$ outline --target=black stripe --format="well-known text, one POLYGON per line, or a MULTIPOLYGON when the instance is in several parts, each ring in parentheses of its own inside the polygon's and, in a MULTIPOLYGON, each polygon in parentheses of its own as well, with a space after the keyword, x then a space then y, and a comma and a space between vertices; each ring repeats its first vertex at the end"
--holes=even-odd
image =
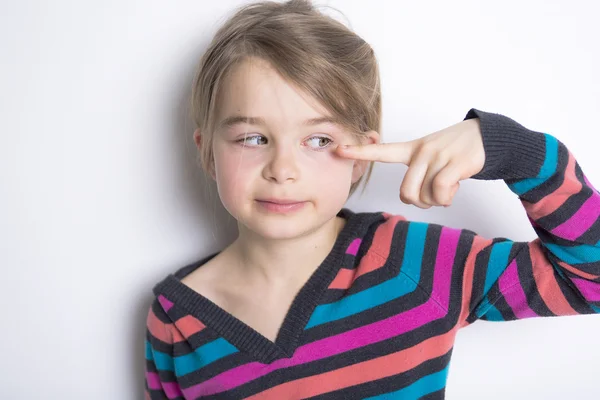
POLYGON ((172 354, 173 349, 173 345, 170 343, 166 343, 159 339, 153 336, 149 330, 150 329, 146 329, 146 338, 151 345, 153 349, 168 354, 172 354))
MULTIPOLYGON (((568 150, 562 143, 558 142, 558 158, 555 173, 541 184, 522 194, 519 197, 531 203, 535 203, 553 193, 556 189, 560 187, 564 181, 566 167, 568 163, 568 150)), ((518 182, 522 179, 508 179, 504 181, 510 185, 518 182)))
MULTIPOLYGON (((595 312, 585 300, 577 289, 571 286, 573 283, 564 279, 557 271, 555 275, 557 282, 562 292, 570 306, 579 314, 594 314, 595 312)), ((566 271, 561 272, 566 275, 567 271, 566 271)))
MULTIPOLYGON (((433 281, 435 270, 436 259, 441 237, 442 225, 432 223, 428 223, 425 237, 424 252, 421 265, 420 274, 418 285, 429 295, 433 292, 433 281)), ((409 249, 409 251, 414 251, 413 249, 409 249)))
POLYGON ((561 206, 551 213, 539 219, 535 222, 549 231, 560 225, 571 218, 582 206, 588 199, 594 195, 590 190, 585 190, 585 188, 576 193, 569 196, 561 206))
POLYGON ((504 297, 505 296, 500 296, 493 304, 495 308, 499 311, 505 321, 517 320, 516 316, 506 301, 504 297))
POLYGON ((476 234, 474 232, 463 229, 460 233, 452 268, 452 273, 450 285, 450 294, 448 315, 448 319, 456 323, 460 317, 462 309, 464 293, 463 290, 465 269, 467 260, 473 245, 474 238, 476 234))
POLYGON ((152 361, 146 360, 145 359, 146 367, 146 371, 158 373, 159 377, 162 382, 177 382, 177 379, 173 371, 166 371, 162 370, 158 371, 155 365, 152 361))
MULTIPOLYGON (((357 278, 350 288, 345 291, 345 297, 361 292, 372 287, 376 286, 396 277, 399 271, 401 263, 397 261, 397 256, 392 257, 392 250, 390 250, 390 255, 387 259, 375 252, 374 253, 373 257, 380 257, 383 263, 382 267, 376 270, 372 271, 357 278)), ((392 242, 397 242, 402 244, 394 253, 398 251, 403 251, 406 240, 407 224, 401 221, 401 222, 395 225, 392 237, 392 242)))
POLYGON ((589 229, 585 232, 578 238, 577 237, 577 242, 586 244, 591 245, 596 245, 600 239, 600 218, 597 218, 595 222, 591 225, 589 229))
MULTIPOLYGON (((345 267, 342 269, 347 269, 351 271, 356 269, 371 246, 374 238, 375 233, 380 226, 387 221, 382 219, 381 221, 377 221, 370 226, 362 240, 358 250, 356 256, 348 255, 345 256, 354 257, 352 264, 345 262, 344 265, 350 265, 350 267, 345 267)), ((354 287, 358 285, 357 291, 361 291, 369 287, 370 283, 365 280, 359 278, 357 281, 353 282, 351 288, 341 289, 327 289, 320 298, 319 304, 326 304, 333 303, 348 295, 350 290, 355 290, 354 287)))
POLYGON ((159 303, 158 298, 154 298, 154 299, 151 305, 151 308, 158 320, 166 324, 171 323, 173 323, 171 319, 162 307, 163 306, 159 303))
POLYGON ((540 295, 538 286, 533 275, 533 266, 528 249, 526 249, 518 254, 516 258, 517 264, 517 273, 520 284, 523 289, 528 306, 539 316, 557 316, 548 307, 540 295))
POLYGON ((469 318, 473 316, 477 307, 480 303, 484 295, 486 277, 488 272, 488 266, 490 257, 494 244, 501 242, 503 240, 495 238, 488 246, 480 250, 475 259, 471 297, 469 307, 471 314, 469 318))
POLYGON ((444 388, 440 390, 429 394, 418 399, 421 400, 444 400, 445 398, 445 388, 444 388))
POLYGON ((256 361, 251 356, 246 353, 237 351, 238 352, 225 356, 201 368, 195 370, 185 375, 179 377, 179 382, 182 388, 187 388, 204 382, 220 374, 239 366, 256 361))

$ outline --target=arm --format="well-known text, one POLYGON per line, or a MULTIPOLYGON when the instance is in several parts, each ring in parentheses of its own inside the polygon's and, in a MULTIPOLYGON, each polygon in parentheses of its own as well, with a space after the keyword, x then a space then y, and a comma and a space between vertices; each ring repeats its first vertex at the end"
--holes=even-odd
POLYGON ((156 298, 148 312, 146 327, 145 350, 145 398, 152 400, 177 399, 184 399, 179 385, 176 380, 173 356, 173 336, 169 328, 168 318, 156 298))
POLYGON ((549 134, 531 131, 507 117, 472 109, 464 119, 479 118, 486 157, 484 168, 471 178, 484 180, 503 179, 513 193, 518 196, 538 237, 530 242, 515 242, 502 238, 488 240, 476 235, 463 272, 463 311, 466 325, 477 319, 497 321, 510 320, 532 317, 600 313, 600 195, 587 179, 574 157, 562 143, 549 134))

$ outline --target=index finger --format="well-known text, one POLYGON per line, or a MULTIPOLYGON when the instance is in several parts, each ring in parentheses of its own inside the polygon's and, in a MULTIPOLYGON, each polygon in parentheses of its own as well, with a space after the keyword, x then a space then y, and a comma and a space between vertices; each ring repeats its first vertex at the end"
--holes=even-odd
POLYGON ((402 163, 408 165, 412 156, 414 145, 413 141, 409 142, 403 142, 385 143, 361 145, 350 145, 346 147, 340 145, 336 149, 337 154, 343 157, 358 160, 375 161, 389 163, 402 163))

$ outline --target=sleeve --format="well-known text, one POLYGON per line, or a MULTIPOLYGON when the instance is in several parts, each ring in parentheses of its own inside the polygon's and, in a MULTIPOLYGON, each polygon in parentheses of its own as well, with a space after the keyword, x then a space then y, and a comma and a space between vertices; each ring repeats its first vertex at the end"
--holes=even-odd
POLYGON ((183 395, 179 385, 176 379, 173 355, 173 348, 174 344, 169 321, 167 316, 157 299, 155 299, 147 314, 145 337, 145 400, 184 399, 183 395))
POLYGON ((550 134, 532 131, 505 116, 471 109, 464 119, 479 118, 486 157, 484 168, 471 178, 483 180, 503 179, 512 192, 516 194, 524 207, 529 221, 538 237, 529 242, 516 242, 503 238, 485 239, 475 234, 463 273, 463 316, 465 325, 477 320, 504 321, 543 316, 557 316, 600 313, 600 194, 588 180, 571 152, 558 140, 550 134))

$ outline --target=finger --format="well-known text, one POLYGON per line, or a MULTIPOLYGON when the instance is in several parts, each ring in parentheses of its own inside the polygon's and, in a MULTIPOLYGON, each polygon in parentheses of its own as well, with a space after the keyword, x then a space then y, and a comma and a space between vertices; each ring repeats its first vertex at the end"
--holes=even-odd
POLYGON ((440 188, 434 187, 435 178, 439 173, 442 170, 448 165, 449 161, 438 161, 437 163, 433 163, 429 165, 428 169, 422 184, 420 195, 420 200, 424 203, 433 206, 440 206, 446 204, 442 202, 441 203, 440 198, 443 198, 439 192, 440 188))
POLYGON ((407 204, 413 204, 420 208, 426 209, 432 207, 429 205, 424 203, 420 200, 420 196, 423 180, 426 174, 428 167, 428 160, 424 157, 419 157, 412 161, 401 185, 400 192, 400 197, 401 201, 407 204))
POLYGON ((401 142, 359 145, 350 145, 346 147, 340 145, 335 150, 339 156, 359 160, 364 160, 391 163, 401 163, 408 165, 415 149, 415 141, 410 141, 408 142, 401 142))
POLYGON ((461 175, 460 162, 450 162, 440 171, 437 174, 433 179, 432 186, 435 201, 446 206, 450 205, 454 196, 460 185, 461 175))

